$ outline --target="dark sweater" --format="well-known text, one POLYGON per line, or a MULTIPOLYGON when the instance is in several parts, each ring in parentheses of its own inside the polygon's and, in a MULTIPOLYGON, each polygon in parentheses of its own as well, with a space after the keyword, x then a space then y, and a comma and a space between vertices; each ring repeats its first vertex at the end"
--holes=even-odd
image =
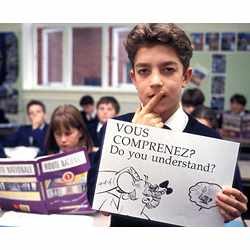
MULTIPOLYGON (((111 219, 111 226, 125 226, 123 227, 133 226, 138 227, 143 226, 150 227, 161 226, 165 227, 172 226, 178 226, 159 222, 153 221, 132 217, 122 215, 112 214, 111 219)), ((216 130, 208 128, 190 116, 188 122, 183 132, 198 135, 221 139, 216 130)), ((94 159, 93 163, 94 165, 89 174, 89 199, 92 203, 93 199, 95 186, 99 165, 99 161, 101 156, 101 148, 94 159)), ((242 190, 242 186, 241 181, 240 174, 238 166, 236 166, 233 184, 233 187, 238 188, 236 189, 242 190)), ((117 117, 115 119, 128 122, 131 122, 134 115, 134 113, 129 113, 124 115, 117 117)), ((100 132, 103 139, 105 132, 106 126, 104 126, 100 132)))
POLYGON ((26 125, 20 126, 16 132, 10 135, 3 139, 2 143, 4 147, 8 147, 27 146, 33 146, 38 148, 42 153, 44 150, 44 142, 46 133, 48 128, 48 124, 45 124, 43 128, 32 129, 32 125, 26 125))

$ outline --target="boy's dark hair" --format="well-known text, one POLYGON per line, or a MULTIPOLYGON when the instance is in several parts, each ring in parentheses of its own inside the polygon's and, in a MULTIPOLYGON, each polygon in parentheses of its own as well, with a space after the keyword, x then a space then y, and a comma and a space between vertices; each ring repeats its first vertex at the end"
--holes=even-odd
POLYGON ((42 102, 38 100, 31 100, 27 103, 26 108, 26 112, 28 113, 30 107, 34 105, 38 105, 42 107, 43 112, 46 113, 46 108, 43 102, 42 102))
POLYGON ((196 107, 203 104, 205 100, 205 99, 204 95, 200 89, 196 88, 191 88, 193 89, 186 89, 183 93, 181 101, 183 106, 192 106, 196 107))
POLYGON ((207 107, 202 105, 200 105, 195 108, 195 110, 190 114, 195 118, 199 118, 208 120, 212 127, 213 128, 218 128, 218 124, 216 115, 215 111, 210 108, 207 107))
POLYGON ((94 105, 94 101, 93 97, 89 95, 84 95, 86 96, 82 96, 79 103, 81 107, 84 105, 94 105))
POLYGON ((184 31, 176 25, 171 23, 169 24, 165 23, 161 24, 155 24, 152 23, 148 24, 139 24, 134 27, 132 31, 130 31, 128 35, 124 45, 128 55, 128 56, 133 68, 134 66, 134 62, 137 51, 142 47, 150 47, 158 44, 171 47, 175 50, 184 68, 184 73, 189 66, 192 55, 192 51, 193 51, 190 39, 188 37, 184 31))
POLYGON ((120 111, 120 107, 119 103, 116 98, 115 98, 112 96, 103 96, 105 97, 101 97, 97 103, 97 110, 99 106, 99 105, 104 104, 108 104, 110 103, 114 108, 116 112, 117 115, 120 111))
POLYGON ((245 106, 247 102, 247 101, 245 97, 246 96, 244 96, 240 94, 234 94, 230 99, 230 103, 236 102, 242 105, 243 106, 245 106))

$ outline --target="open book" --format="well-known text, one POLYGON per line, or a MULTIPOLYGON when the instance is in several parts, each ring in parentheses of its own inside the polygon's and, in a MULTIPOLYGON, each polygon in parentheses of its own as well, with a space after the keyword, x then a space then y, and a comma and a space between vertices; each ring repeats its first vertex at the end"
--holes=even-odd
POLYGON ((87 198, 87 173, 90 168, 90 164, 85 147, 81 149, 66 153, 60 153, 39 158, 32 160, 24 160, 0 159, 0 205, 3 210, 12 210, 39 213, 65 213, 80 214, 93 213, 87 198))

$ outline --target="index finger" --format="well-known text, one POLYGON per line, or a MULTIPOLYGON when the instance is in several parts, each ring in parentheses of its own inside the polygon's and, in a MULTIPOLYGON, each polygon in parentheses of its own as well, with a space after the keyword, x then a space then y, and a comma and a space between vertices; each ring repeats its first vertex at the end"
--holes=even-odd
POLYGON ((159 102, 163 96, 164 94, 164 92, 159 92, 159 93, 154 96, 154 97, 150 99, 148 103, 143 108, 144 113, 150 113, 153 109, 159 102))

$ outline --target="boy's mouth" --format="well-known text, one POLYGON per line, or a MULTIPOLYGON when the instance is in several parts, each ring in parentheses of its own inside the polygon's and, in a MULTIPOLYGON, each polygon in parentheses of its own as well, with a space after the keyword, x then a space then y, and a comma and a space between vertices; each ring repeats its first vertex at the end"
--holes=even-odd
MULTIPOLYGON (((149 95, 148 98, 151 99, 157 94, 151 94, 153 95, 149 95)), ((166 94, 163 94, 159 101, 160 101, 166 97, 166 94)))

